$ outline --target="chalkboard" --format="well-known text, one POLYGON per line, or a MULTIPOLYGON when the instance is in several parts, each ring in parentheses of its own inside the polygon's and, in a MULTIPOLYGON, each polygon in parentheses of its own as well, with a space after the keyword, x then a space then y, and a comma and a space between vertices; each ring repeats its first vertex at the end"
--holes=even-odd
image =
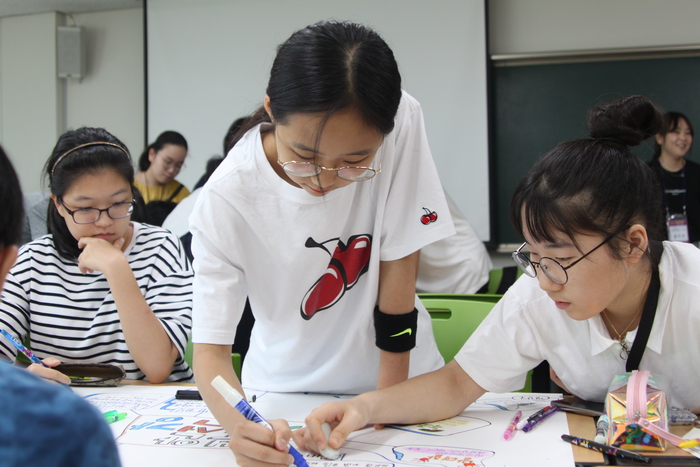
MULTIPOLYGON (((588 110, 595 105, 633 94, 641 94, 651 98, 664 109, 679 111, 687 115, 696 128, 700 128, 700 57, 658 58, 650 59, 494 67, 492 71, 493 151, 491 155, 493 184, 492 204, 495 235, 499 244, 523 242, 511 225, 508 214, 511 197, 517 185, 537 159, 558 143, 565 140, 587 137, 586 118, 588 110)), ((650 161, 653 151, 653 138, 633 151, 643 160, 650 161)), ((688 154, 688 159, 700 162, 700 148, 688 154)))

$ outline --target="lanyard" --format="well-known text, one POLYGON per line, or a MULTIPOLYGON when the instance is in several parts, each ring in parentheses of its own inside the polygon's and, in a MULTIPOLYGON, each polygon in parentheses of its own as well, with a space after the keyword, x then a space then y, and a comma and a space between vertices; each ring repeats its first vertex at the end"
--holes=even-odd
POLYGON ((629 372, 638 368, 642 358, 652 327, 656 311, 660 289, 660 278, 658 268, 654 266, 647 294, 637 333, 628 357, 625 370, 629 372))

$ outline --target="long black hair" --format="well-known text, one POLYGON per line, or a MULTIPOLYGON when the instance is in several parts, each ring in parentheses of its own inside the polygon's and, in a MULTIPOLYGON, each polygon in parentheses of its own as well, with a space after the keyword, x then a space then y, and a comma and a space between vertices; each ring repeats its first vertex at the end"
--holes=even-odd
MULTIPOLYGON (((60 200, 78 178, 86 174, 95 174, 107 169, 112 170, 120 175, 130 186, 133 194, 134 171, 130 155, 125 145, 118 139, 102 128, 83 127, 76 130, 72 130, 65 133, 59 138, 44 168, 44 173, 48 181, 50 193, 60 200), (89 145, 82 147, 77 147, 89 143, 108 143, 89 145)), ((47 216, 47 232, 53 235, 53 239, 57 250, 62 257, 69 260, 76 260, 80 253, 78 242, 71 234, 64 219, 59 213, 54 203, 50 201, 48 205, 47 216)))
POLYGON ((150 166, 149 153, 152 148, 156 153, 162 149, 165 145, 170 144, 183 147, 187 152, 188 148, 188 145, 186 140, 183 135, 175 131, 169 130, 161 133, 154 142, 147 146, 139 157, 138 166, 139 164, 139 171, 143 172, 147 171, 150 166))
MULTIPOLYGON (((634 146, 665 129, 666 123, 663 111, 648 98, 641 96, 632 96, 593 108, 589 114, 588 127, 591 138, 562 142, 546 154, 536 163, 517 187, 510 208, 511 222, 522 237, 525 228, 535 242, 554 242, 557 230, 573 239, 576 233, 596 233, 607 237, 624 230, 626 226, 638 223, 646 228, 650 240, 652 267, 656 267, 660 256, 659 241, 664 239, 661 201, 658 195, 658 181, 650 167, 629 150, 627 146, 634 146)), ((620 241, 615 237, 610 243, 610 252, 619 259, 620 241)))
MULTIPOLYGON (((0 204, 2 207, 0 210, 0 249, 4 249, 10 246, 19 244, 22 232, 22 227, 24 220, 23 198, 18 177, 9 159, 5 153, 2 147, 0 147, 0 204)), ((0 278, 1 283, 3 278, 0 278)))
MULTIPOLYGON (((399 70, 392 51, 385 41, 372 29, 353 22, 323 21, 294 32, 291 37, 279 46, 271 70, 266 92, 270 100, 271 111, 276 123, 284 124, 289 116, 299 113, 319 113, 324 115, 319 133, 328 118, 336 112, 347 109, 355 109, 366 124, 376 128, 385 135, 391 131, 401 98, 401 79, 399 70)), ((272 121, 261 106, 246 122, 244 127, 230 143, 231 148, 245 132, 262 122, 272 121)))

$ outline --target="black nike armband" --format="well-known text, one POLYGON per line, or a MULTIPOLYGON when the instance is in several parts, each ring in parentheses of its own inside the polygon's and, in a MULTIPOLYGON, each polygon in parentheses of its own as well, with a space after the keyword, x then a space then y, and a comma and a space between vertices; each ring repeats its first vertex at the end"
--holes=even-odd
POLYGON ((418 311, 415 307, 410 313, 397 315, 387 314, 380 311, 377 305, 374 310, 374 320, 376 340, 376 346, 383 350, 390 352, 399 353, 409 351, 415 347, 416 342, 418 311))

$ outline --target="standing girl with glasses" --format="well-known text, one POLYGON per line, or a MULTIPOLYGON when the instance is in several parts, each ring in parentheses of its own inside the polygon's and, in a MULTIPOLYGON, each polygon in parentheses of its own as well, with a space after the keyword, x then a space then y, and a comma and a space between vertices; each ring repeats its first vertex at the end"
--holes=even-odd
MULTIPOLYGON (((109 363, 123 365, 129 379, 146 379, 154 383, 191 380, 193 374, 182 358, 191 326, 192 272, 178 239, 166 230, 130 221, 133 208, 133 168, 131 158, 125 146, 107 131, 97 128, 82 128, 64 134, 59 139, 45 166, 51 196, 47 216, 48 234, 25 245, 20 249, 18 260, 8 276, 0 305, 0 326, 22 341, 28 338, 34 354, 43 359, 45 366, 33 364, 28 369, 43 377, 69 383, 68 377, 51 368, 62 362, 109 363)), ((14 361, 18 351, 8 342, 0 338, 0 349, 14 361)))
MULTIPOLYGON (((357 23, 323 22, 299 30, 278 48, 262 106, 247 123, 246 130, 205 186, 190 219, 195 272, 195 296, 193 316, 194 369, 200 391, 215 416, 234 439, 240 439, 241 416, 225 402, 210 383, 219 374, 240 391, 241 385, 232 369, 230 350, 247 295, 256 320, 242 372, 244 386, 272 391, 354 393, 391 385, 414 375, 439 368, 443 363, 434 341, 429 316, 414 293, 418 251, 425 245, 455 233, 426 138, 420 105, 402 90, 399 70, 390 47, 375 32, 357 23)), ((249 429, 256 434, 260 427, 249 422, 249 429)))
MULTIPOLYGON (((325 404, 306 417, 307 429, 294 434, 301 448, 319 450, 327 445, 319 425, 326 421, 335 425, 329 444, 337 449, 351 432, 372 423, 415 423, 446 419, 460 413, 486 391, 507 392, 522 388, 528 371, 547 359, 561 386, 583 399, 602 402, 614 377, 636 367, 667 377, 670 405, 700 412, 700 372, 695 370, 700 354, 700 315, 696 305, 700 299, 700 251, 685 243, 663 242, 659 204, 653 171, 627 149, 664 129, 664 114, 644 96, 634 96, 593 108, 587 124, 592 138, 562 142, 536 163, 516 189, 511 205, 511 219, 526 242, 514 258, 530 277, 523 275, 507 292, 451 362, 436 371, 383 390, 366 393, 348 401, 325 404)), ((258 445, 244 451, 261 462, 286 464, 288 454, 258 445)), ((275 421, 277 446, 292 435, 285 423, 275 421)))

